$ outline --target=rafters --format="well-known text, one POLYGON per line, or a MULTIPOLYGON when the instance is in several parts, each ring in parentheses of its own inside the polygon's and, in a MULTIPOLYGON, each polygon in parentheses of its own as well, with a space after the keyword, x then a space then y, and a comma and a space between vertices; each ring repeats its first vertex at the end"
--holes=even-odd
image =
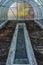
POLYGON ((35 0, 35 2, 39 5, 43 6, 43 1, 41 0, 35 0))
MULTIPOLYGON (((7 6, 5 5, 10 6, 9 2, 10 3, 14 2, 17 1, 15 2, 20 1, 25 1, 29 2, 31 0, 0 0, 0 5, 3 5, 7 6)), ((33 0, 39 5, 43 5, 43 0, 33 0)))

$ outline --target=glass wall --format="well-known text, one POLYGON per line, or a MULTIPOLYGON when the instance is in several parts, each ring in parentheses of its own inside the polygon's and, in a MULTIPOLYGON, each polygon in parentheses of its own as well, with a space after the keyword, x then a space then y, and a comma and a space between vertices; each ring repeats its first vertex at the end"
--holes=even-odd
POLYGON ((8 14, 8 18, 11 19, 15 19, 19 20, 30 19, 34 18, 34 13, 33 9, 28 3, 24 2, 15 2, 9 9, 8 14))
MULTIPOLYGON (((15 20, 16 19, 16 20, 31 20, 32 19, 34 20, 35 18, 40 20, 40 19, 43 19, 43 6, 40 6, 40 5, 36 6, 37 4, 33 3, 32 1, 31 3, 29 4, 28 2, 24 1, 23 0, 21 1, 21 0, 18 0, 16 2, 14 2, 14 4, 12 4, 13 5, 9 4, 10 2, 8 0, 7 5, 5 4, 6 6, 2 6, 2 5, 0 5, 0 24, 8 19, 10 20, 12 19, 12 20, 15 20), (32 4, 30 5, 30 4, 32 4), (11 6, 10 5, 11 5, 11 6), (10 6, 10 7, 9 7, 10 6)), ((3 0, 4 1, 4 0, 3 0)), ((12 2, 11 2, 12 3, 12 2)))
POLYGON ((0 24, 6 21, 7 19, 7 9, 9 9, 3 6, 0 6, 0 24))

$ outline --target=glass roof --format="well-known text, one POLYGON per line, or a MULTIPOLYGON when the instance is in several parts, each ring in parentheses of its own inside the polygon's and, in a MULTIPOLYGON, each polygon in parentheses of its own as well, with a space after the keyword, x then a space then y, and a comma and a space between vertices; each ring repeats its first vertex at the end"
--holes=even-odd
POLYGON ((43 0, 35 0, 35 1, 37 4, 42 6, 43 4, 43 0))
MULTIPOLYGON (((3 6, 10 6, 14 2, 20 1, 20 0, 0 0, 0 5, 3 5, 3 6)), ((34 0, 37 4, 42 5, 43 4, 43 0, 34 0)), ((26 1, 29 2, 30 0, 21 0, 21 1, 26 1)), ((32 0, 31 1, 32 1, 32 0)))

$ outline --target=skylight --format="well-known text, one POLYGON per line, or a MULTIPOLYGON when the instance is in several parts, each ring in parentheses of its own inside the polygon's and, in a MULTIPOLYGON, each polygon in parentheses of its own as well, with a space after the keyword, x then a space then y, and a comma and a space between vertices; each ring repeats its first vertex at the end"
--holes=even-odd
POLYGON ((42 4, 41 0, 35 0, 35 1, 38 5, 42 5, 42 4))

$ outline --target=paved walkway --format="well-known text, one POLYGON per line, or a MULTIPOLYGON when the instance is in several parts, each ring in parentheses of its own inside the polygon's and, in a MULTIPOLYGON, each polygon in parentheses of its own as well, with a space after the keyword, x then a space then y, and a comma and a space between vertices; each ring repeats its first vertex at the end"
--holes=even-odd
POLYGON ((25 23, 20 24, 22 23, 18 23, 16 27, 15 34, 14 32, 13 38, 11 44, 11 45, 8 56, 7 60, 6 65, 17 65, 18 63, 18 65, 22 64, 23 65, 23 64, 28 65, 37 65, 37 64, 34 53, 32 47, 30 39, 27 31, 25 23))

